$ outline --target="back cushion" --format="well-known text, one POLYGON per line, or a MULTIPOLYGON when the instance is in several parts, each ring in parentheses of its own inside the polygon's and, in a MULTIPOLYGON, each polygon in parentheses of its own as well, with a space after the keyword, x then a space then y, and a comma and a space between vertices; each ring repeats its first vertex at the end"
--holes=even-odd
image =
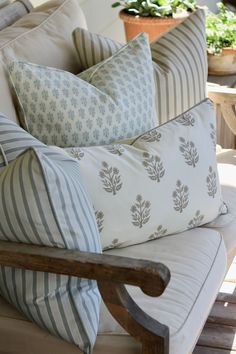
POLYGON ((81 69, 78 63, 77 56, 72 40, 72 32, 78 26, 86 28, 86 22, 77 0, 52 0, 38 7, 18 21, 13 25, 6 28, 0 32, 0 83, 1 87, 0 104, 0 112, 4 113, 13 120, 17 121, 17 117, 10 88, 8 83, 7 74, 5 67, 6 63, 13 59, 21 59, 42 65, 51 66, 74 73, 78 73, 81 69))
MULTIPOLYGON (((205 17, 204 10, 199 8, 182 22, 178 25, 151 43, 151 48, 154 72, 154 76, 156 81, 156 104, 159 123, 163 123, 168 120, 182 113, 201 101, 206 97, 207 61, 205 31, 205 17)), ((85 69, 109 57, 117 51, 122 45, 110 39, 89 32, 83 29, 77 28, 73 34, 75 46, 77 50, 80 64, 85 69)))

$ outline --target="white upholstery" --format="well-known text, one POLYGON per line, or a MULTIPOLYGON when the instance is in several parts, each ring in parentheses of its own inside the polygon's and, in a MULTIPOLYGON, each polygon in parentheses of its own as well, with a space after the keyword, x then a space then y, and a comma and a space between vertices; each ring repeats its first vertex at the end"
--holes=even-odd
MULTIPOLYGON (((206 317, 211 308, 217 294, 220 284, 224 277, 226 269, 225 247, 221 235, 211 230, 199 228, 180 234, 166 237, 151 242, 122 249, 112 250, 106 253, 112 254, 152 260, 165 263, 169 268, 171 272, 171 280, 166 290, 162 296, 158 298, 147 297, 142 293, 140 289, 133 287, 128 288, 131 295, 141 308, 148 314, 169 327, 170 331, 170 354, 188 354, 194 347, 195 343, 194 341, 200 333, 203 325, 202 319, 206 317)), ((120 329, 111 317, 108 321, 101 310, 100 327, 99 332, 116 332, 120 333, 120 329)))
POLYGON ((217 159, 219 163, 218 167, 220 182, 221 183, 223 199, 227 205, 229 213, 225 215, 220 216, 216 221, 219 226, 214 228, 223 235, 227 253, 228 268, 230 266, 234 257, 236 253, 236 150, 221 149, 223 150, 217 155, 217 159))
MULTIPOLYGON (((106 253, 152 260, 165 263, 169 268, 171 272, 171 280, 166 290, 162 296, 158 298, 149 297, 143 294, 140 289, 133 287, 129 287, 129 291, 134 299, 142 309, 156 319, 170 328, 170 354, 188 354, 193 348, 204 323, 203 322, 211 308, 225 274, 226 268, 226 256, 225 247, 221 235, 214 230, 199 228, 181 234, 165 237, 161 239, 142 244, 121 249, 113 250, 106 253)), ((120 334, 124 333, 123 329, 114 320, 103 305, 101 311, 99 335, 114 334, 120 334)), ((29 341, 33 340, 35 341, 41 338, 39 331, 35 325, 31 325, 24 323, 28 331, 20 331, 15 320, 8 320, 8 324, 14 329, 14 343, 20 343, 26 335, 29 341)), ((0 328, 5 326, 3 324, 7 317, 13 318, 17 317, 19 322, 19 315, 8 307, 3 309, 0 302, 0 328)), ((0 331, 0 342, 2 347, 4 331, 0 331)), ((18 353, 16 349, 9 353, 18 353)), ((73 353, 73 351, 67 351, 67 354, 73 353)), ((8 348, 3 347, 3 352, 8 348)), ((104 354, 106 349, 104 345, 104 354)))

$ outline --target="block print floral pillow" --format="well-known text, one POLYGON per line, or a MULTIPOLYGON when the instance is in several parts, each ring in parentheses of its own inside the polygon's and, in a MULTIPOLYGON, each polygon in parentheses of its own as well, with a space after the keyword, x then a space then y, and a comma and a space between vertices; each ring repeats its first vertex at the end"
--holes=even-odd
POLYGON ((185 113, 166 123, 145 133, 134 140, 131 145, 119 144, 97 147, 64 149, 71 156, 78 160, 83 177, 94 206, 102 243, 103 249, 127 246, 144 242, 199 226, 214 220, 220 214, 226 212, 225 206, 222 199, 217 170, 215 150, 215 116, 212 103, 207 99, 185 113))
POLYGON ((77 76, 67 72, 53 68, 17 61, 12 62, 8 68, 11 80, 19 102, 21 125, 44 144, 55 145, 62 147, 79 146, 87 146, 105 144, 137 135, 153 127, 157 124, 155 109, 155 88, 150 49, 146 34, 141 34, 123 47, 110 58, 77 76))

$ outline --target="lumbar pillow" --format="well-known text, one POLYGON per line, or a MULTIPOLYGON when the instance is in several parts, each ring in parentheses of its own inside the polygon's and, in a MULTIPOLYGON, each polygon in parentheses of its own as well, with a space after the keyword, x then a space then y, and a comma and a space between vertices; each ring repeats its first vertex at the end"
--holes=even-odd
POLYGON ((53 150, 35 138, 30 134, 16 124, 0 113, 0 146, 2 147, 0 153, 0 172, 9 163, 19 156, 23 152, 30 147, 37 148, 37 151, 41 151, 47 156, 56 160, 66 160, 64 155, 53 150))
MULTIPOLYGON (((94 212, 80 179, 79 165, 72 159, 67 156, 67 160, 54 162, 35 148, 30 148, 5 168, 0 175, 0 239, 10 241, 95 252, 101 252, 100 242, 94 212)), ((98 328, 100 297, 95 281, 73 277, 6 267, 0 267, 0 294, 13 304, 31 320, 35 322, 41 327, 62 338, 79 346, 84 353, 91 353, 95 341, 98 328)))
POLYGON ((204 224, 213 220, 224 210, 217 171, 215 149, 212 139, 212 126, 215 126, 215 117, 212 104, 208 99, 175 119, 149 131, 135 139, 130 145, 120 144, 98 147, 66 149, 66 152, 79 161, 82 176, 85 182, 96 212, 97 221, 100 232, 103 249, 126 246, 143 242, 178 232, 204 224))
MULTIPOLYGON (((205 15, 203 9, 198 9, 177 26, 150 44, 156 83, 156 98, 157 114, 159 122, 164 122, 182 113, 201 101, 206 97, 207 65, 205 30, 205 15)), ((91 33, 84 29, 78 28, 73 33, 73 37, 81 65, 85 70, 90 66, 98 63, 103 60, 108 58, 118 50, 123 45, 110 39, 91 33)))
POLYGON ((154 81, 150 50, 146 34, 141 34, 106 61, 95 67, 87 73, 83 73, 83 79, 70 73, 55 69, 18 61, 12 62, 9 66, 10 77, 21 107, 21 123, 31 134, 47 144, 56 145, 63 147, 76 146, 85 146, 109 143, 119 139, 127 138, 138 134, 156 125, 154 94, 154 81))

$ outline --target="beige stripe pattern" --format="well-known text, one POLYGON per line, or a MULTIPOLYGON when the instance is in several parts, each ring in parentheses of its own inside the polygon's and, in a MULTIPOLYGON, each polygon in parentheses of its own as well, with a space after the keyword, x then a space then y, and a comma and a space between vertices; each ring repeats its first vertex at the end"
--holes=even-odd
MULTIPOLYGON (((187 19, 151 44, 151 48, 155 80, 156 82, 156 104, 159 123, 163 123, 168 120, 173 118, 187 110, 202 100, 206 97, 207 63, 205 32, 205 14, 203 9, 199 9, 193 13, 187 19)), ((90 32, 83 29, 77 28, 73 34, 74 41, 81 64, 84 70, 106 59, 117 51, 123 45, 112 40, 90 32)))

